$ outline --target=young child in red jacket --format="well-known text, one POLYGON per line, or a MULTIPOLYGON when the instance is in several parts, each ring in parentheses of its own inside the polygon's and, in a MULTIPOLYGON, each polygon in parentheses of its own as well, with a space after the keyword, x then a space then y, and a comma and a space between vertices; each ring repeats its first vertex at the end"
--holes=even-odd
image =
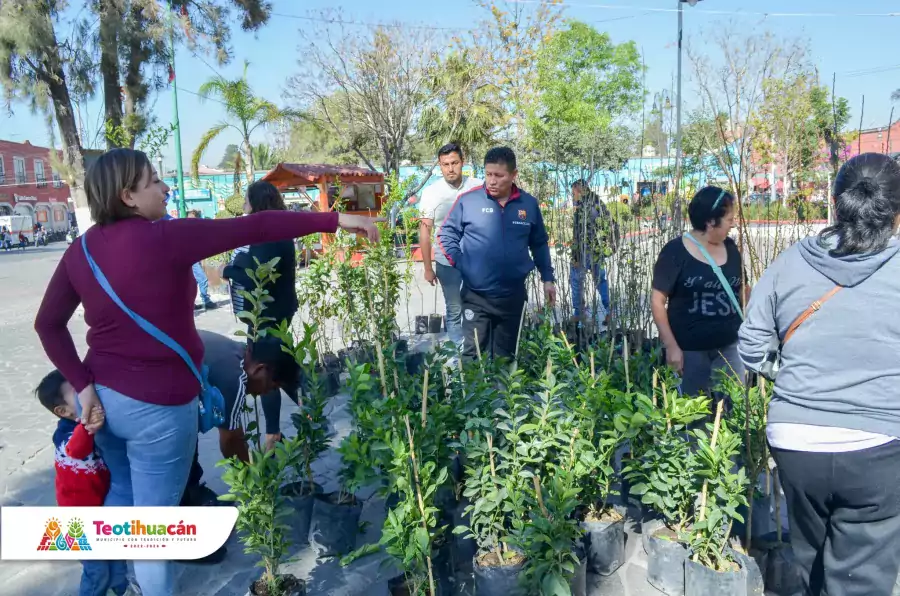
MULTIPOLYGON (((94 440, 76 416, 76 394, 74 389, 63 377, 59 371, 54 370, 41 381, 35 392, 41 404, 60 419, 54 434, 57 505, 62 506, 102 506, 110 487, 110 472, 94 446, 94 440)), ((124 595, 128 589, 127 566, 125 561, 82 560, 83 568, 79 596, 106 596, 109 590, 118 596, 124 595)), ((102 408, 94 412, 97 419, 104 416, 102 408)))

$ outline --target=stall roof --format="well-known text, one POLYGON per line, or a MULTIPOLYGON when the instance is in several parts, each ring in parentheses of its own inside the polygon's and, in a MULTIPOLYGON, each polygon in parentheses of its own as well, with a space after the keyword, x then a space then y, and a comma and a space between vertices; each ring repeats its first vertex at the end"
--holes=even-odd
POLYGON ((384 184, 384 175, 379 172, 356 166, 341 166, 322 164, 302 164, 280 163, 262 178, 279 188, 287 188, 301 186, 317 185, 323 182, 333 183, 339 181, 344 185, 359 184, 384 184))

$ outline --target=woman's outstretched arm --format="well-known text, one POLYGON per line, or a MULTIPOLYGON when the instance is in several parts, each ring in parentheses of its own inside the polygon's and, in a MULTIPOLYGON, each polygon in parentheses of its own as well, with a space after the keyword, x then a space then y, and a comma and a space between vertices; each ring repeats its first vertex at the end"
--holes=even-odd
POLYGON ((312 213, 277 211, 267 211, 242 217, 226 219, 207 219, 191 218, 160 221, 161 247, 165 247, 174 263, 191 264, 242 246, 291 239, 315 233, 334 233, 338 227, 339 214, 335 212, 323 213, 312 213))

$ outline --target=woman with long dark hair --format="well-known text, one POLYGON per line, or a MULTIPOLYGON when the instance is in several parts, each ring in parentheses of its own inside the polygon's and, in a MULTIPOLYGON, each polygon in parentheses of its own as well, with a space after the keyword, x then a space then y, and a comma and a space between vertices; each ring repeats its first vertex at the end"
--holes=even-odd
POLYGON ((737 332, 741 323, 742 261, 740 252, 729 234, 734 224, 735 199, 728 191, 709 185, 698 191, 691 201, 688 209, 692 230, 666 244, 661 251, 655 266, 652 283, 651 306, 653 318, 666 352, 667 363, 682 377, 681 387, 684 394, 693 395, 703 392, 709 395, 719 373, 743 375, 743 368, 736 350, 737 332))
MULTIPOLYGON (((245 309, 241 290, 252 290, 253 286, 246 269, 256 269, 255 262, 266 263, 275 258, 279 259, 276 269, 279 277, 268 290, 273 301, 266 305, 264 316, 275 320, 260 327, 277 326, 283 321, 290 323, 298 309, 296 290, 296 248, 292 239, 288 239, 243 247, 236 250, 231 263, 224 268, 223 276, 231 282, 231 294, 232 304, 235 314, 245 309)), ((283 211, 287 209, 281 194, 273 184, 265 181, 256 181, 248 187, 243 212, 248 215, 264 212, 283 211)), ((281 438, 280 425, 281 391, 277 390, 260 397, 265 421, 266 445, 270 448, 281 438)), ((297 403, 298 395, 290 395, 291 399, 297 403)))
POLYGON ((780 474, 789 512, 792 545, 807 595, 890 596, 900 568, 900 426, 900 320, 897 313, 900 290, 900 243, 894 236, 900 223, 900 166, 885 155, 869 153, 852 158, 838 171, 833 190, 835 223, 817 236, 806 238, 782 253, 768 268, 755 286, 740 333, 739 352, 747 367, 775 377, 767 424, 767 438, 780 474))
MULTIPOLYGON (((34 325, 49 359, 78 392, 79 412, 110 470, 111 484, 105 506, 177 506, 182 496, 197 440, 200 383, 180 355, 143 330, 105 290, 89 262, 89 255, 123 304, 179 344, 199 370, 202 366, 204 348, 194 324, 193 303, 197 289, 192 273, 193 263, 242 245, 283 240, 318 232, 333 232, 339 227, 377 239, 378 231, 372 219, 333 213, 262 213, 242 218, 216 220, 192 219, 163 220, 169 188, 161 181, 145 153, 121 148, 102 154, 86 173, 87 200, 95 225, 67 249, 48 285, 34 325), (88 326, 86 360, 80 359, 67 325, 79 304, 84 307, 84 318, 88 326), (106 418, 91 415, 101 406, 106 418)), ((175 592, 171 561, 134 561, 135 574, 144 596, 170 596, 175 592)))

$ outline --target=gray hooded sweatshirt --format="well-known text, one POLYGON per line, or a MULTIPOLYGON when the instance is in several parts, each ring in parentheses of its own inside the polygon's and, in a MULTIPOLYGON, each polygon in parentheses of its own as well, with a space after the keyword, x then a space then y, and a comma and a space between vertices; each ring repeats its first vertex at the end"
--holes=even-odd
POLYGON ((822 246, 819 237, 808 237, 786 250, 770 265, 754 288, 739 335, 738 348, 742 360, 749 369, 758 370, 768 351, 776 348, 792 323, 813 303, 838 285, 845 286, 801 325, 783 347, 781 368, 777 374, 768 419, 770 423, 789 423, 853 429, 900 438, 900 292, 900 257, 893 258, 900 249, 900 243, 894 238, 882 252, 838 257, 829 255, 835 239, 822 246))

